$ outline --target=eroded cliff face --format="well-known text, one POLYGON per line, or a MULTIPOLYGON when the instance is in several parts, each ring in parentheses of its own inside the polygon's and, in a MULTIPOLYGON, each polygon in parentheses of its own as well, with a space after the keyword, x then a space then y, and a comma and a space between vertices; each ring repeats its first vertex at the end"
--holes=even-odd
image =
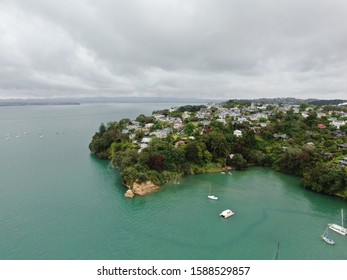
POLYGON ((126 194, 125 192, 125 197, 129 198, 133 198, 136 195, 141 195, 141 196, 149 194, 159 190, 160 187, 154 184, 150 181, 145 181, 147 182, 140 183, 134 182, 133 186, 127 190, 126 194))

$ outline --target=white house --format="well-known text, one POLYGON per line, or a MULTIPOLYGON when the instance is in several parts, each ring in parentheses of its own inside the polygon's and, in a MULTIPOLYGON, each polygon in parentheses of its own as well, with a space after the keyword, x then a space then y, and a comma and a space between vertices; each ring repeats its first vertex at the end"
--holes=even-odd
POLYGON ((168 119, 165 115, 159 114, 154 114, 156 115, 152 115, 154 116, 156 120, 161 121, 167 121, 168 119))
POLYGON ((141 143, 147 143, 147 144, 151 141, 151 137, 144 137, 141 141, 141 143))
POLYGON ((185 111, 184 113, 183 111, 182 118, 185 119, 190 117, 190 113, 188 111, 185 111))
POLYGON ((150 137, 144 137, 141 141, 140 145, 139 145, 140 147, 138 151, 138 153, 142 152, 143 149, 147 147, 148 147, 148 143, 152 140, 151 139, 150 137))
POLYGON ((339 161, 340 166, 345 167, 347 167, 347 157, 343 158, 343 159, 339 161))
POLYGON ((173 125, 174 129, 181 129, 183 126, 183 122, 180 120, 176 120, 178 121, 175 121, 173 125))
POLYGON ((345 125, 346 123, 346 122, 342 120, 343 121, 339 120, 333 120, 332 123, 332 125, 336 127, 338 129, 340 129, 340 127, 345 125))
POLYGON ((148 129, 152 128, 154 125, 154 123, 147 123, 146 125, 145 123, 145 128, 148 129))
POLYGON ((161 139, 166 138, 168 134, 172 131, 171 128, 164 128, 164 129, 156 131, 151 133, 150 135, 155 135, 157 137, 161 139))
POLYGON ((149 146, 147 145, 149 144, 144 143, 140 143, 140 146, 141 150, 149 146))
POLYGON ((247 118, 243 117, 238 117, 238 122, 241 123, 248 121, 247 118))
POLYGON ((317 113, 317 118, 320 118, 328 116, 325 114, 327 113, 320 112, 317 113))
POLYGON ((242 135, 242 131, 240 130, 234 130, 233 134, 238 137, 241 137, 242 135))
POLYGON ((222 124, 226 125, 226 120, 223 118, 218 118, 217 121, 222 123, 222 124))

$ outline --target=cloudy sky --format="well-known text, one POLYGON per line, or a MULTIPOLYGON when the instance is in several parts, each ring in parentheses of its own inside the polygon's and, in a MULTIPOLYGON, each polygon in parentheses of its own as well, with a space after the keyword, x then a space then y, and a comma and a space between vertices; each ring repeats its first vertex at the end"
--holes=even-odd
POLYGON ((0 98, 108 96, 152 96, 218 98, 290 97, 307 98, 347 98, 347 0, 122 0, 0 0, 0 98))

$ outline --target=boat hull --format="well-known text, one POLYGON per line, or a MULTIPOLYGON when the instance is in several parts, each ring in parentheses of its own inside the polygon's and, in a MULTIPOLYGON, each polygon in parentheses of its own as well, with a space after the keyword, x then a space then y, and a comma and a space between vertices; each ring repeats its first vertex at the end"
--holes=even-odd
POLYGON ((335 224, 330 224, 328 225, 330 229, 342 235, 346 235, 347 233, 347 229, 339 225, 335 224))
POLYGON ((331 245, 334 245, 335 243, 333 240, 326 236, 322 236, 322 239, 327 243, 331 245))

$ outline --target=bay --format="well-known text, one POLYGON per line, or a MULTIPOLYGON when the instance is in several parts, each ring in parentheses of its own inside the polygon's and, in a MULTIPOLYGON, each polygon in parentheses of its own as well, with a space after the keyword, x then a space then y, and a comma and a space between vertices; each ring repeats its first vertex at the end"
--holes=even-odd
POLYGON ((251 168, 246 171, 233 171, 232 174, 205 174, 185 177, 180 180, 180 184, 168 183, 158 192, 149 196, 124 199, 125 190, 118 172, 109 167, 108 162, 99 160, 89 154, 88 144, 101 122, 105 123, 123 118, 134 118, 141 113, 149 114, 155 109, 169 108, 180 104, 84 104, 80 106, 32 106, 0 108, 0 259, 205 259, 273 259, 280 241, 279 259, 328 260, 347 259, 347 237, 331 233, 336 245, 332 246, 323 242, 320 237, 327 223, 340 223, 340 208, 346 208, 346 202, 337 198, 311 192, 300 187, 299 178, 278 173, 266 168, 251 168), (225 220, 219 217, 219 213, 228 208, 236 212, 235 216, 225 220), (218 201, 207 200, 207 194, 211 183, 213 195, 220 197, 218 201))

